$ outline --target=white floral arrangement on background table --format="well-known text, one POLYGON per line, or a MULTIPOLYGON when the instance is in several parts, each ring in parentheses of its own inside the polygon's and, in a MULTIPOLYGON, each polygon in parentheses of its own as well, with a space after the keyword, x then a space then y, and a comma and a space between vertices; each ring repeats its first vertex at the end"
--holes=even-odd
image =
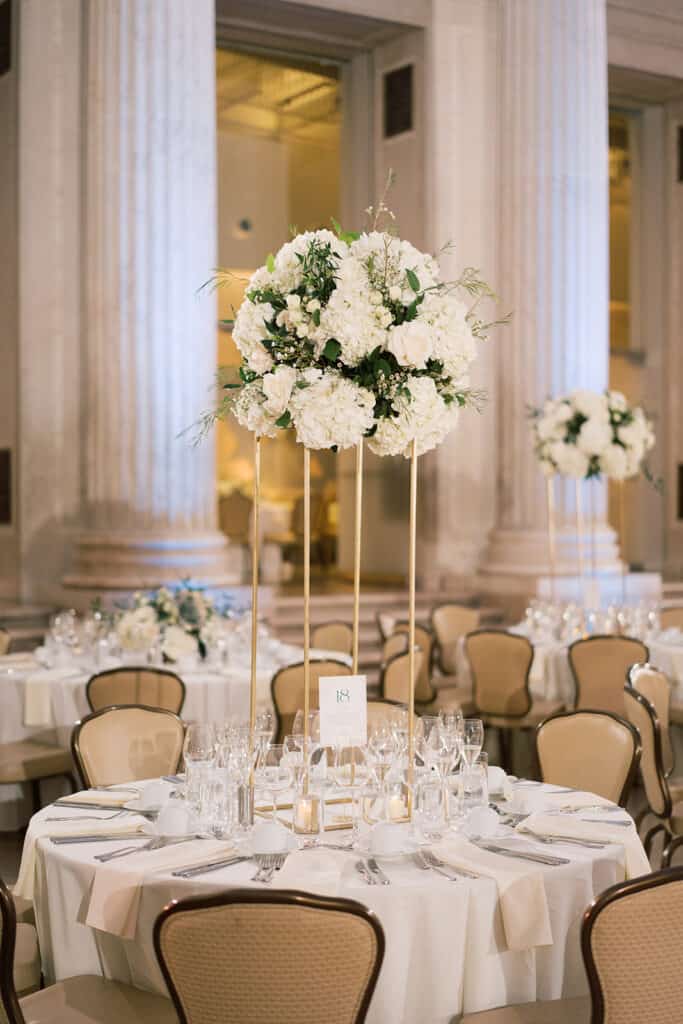
POLYGON ((201 589, 184 582, 175 587, 162 587, 150 592, 133 594, 132 606, 122 611, 116 622, 115 629, 121 648, 126 651, 145 650, 158 646, 165 660, 175 662, 198 654, 204 659, 209 648, 224 629, 231 605, 224 595, 218 603, 201 589))
MULTIPOLYGON (((335 222, 335 231, 317 230, 296 235, 250 277, 243 301, 232 324, 234 340, 242 356, 238 379, 223 380, 224 395, 218 407, 204 417, 201 434, 215 422, 233 413, 242 426, 263 437, 275 437, 280 430, 295 429, 297 441, 311 449, 345 449, 356 445, 365 437, 377 455, 408 455, 415 439, 418 455, 437 447, 455 426, 461 407, 480 404, 482 395, 471 388, 469 373, 477 354, 477 344, 498 321, 486 323, 477 316, 478 302, 494 295, 475 270, 467 268, 455 282, 442 281, 437 260, 386 230, 377 229, 381 217, 393 218, 383 202, 367 211, 373 218, 372 229, 361 234, 345 232, 335 222)), ((219 273, 213 283, 220 284, 223 276, 219 273)))
POLYGON ((603 476, 615 480, 629 479, 642 472, 650 479, 650 474, 645 461, 656 441, 652 425, 642 408, 630 406, 622 393, 612 390, 601 392, 578 390, 566 396, 547 400, 541 408, 531 410, 534 449, 545 476, 552 476, 557 473, 574 479, 597 479, 603 476))

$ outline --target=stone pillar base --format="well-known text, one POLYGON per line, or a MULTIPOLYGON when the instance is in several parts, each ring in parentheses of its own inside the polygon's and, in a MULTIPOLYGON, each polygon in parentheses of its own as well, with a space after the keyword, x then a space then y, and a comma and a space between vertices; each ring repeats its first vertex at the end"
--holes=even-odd
POLYGON ((63 578, 63 585, 68 588, 92 591, 128 591, 153 588, 166 583, 177 583, 182 579, 189 578, 194 582, 214 588, 242 582, 242 554, 238 548, 230 546, 226 537, 219 531, 210 531, 185 533, 176 531, 162 532, 94 531, 81 534, 75 541, 73 569, 63 578))

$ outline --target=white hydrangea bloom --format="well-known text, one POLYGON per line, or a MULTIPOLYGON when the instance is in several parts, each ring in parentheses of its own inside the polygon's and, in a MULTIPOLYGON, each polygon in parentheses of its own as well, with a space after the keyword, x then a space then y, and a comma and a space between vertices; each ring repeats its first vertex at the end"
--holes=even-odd
POLYGON ((376 433, 369 442, 370 449, 377 455, 403 455, 410 458, 413 438, 417 440, 417 455, 423 454, 440 444, 456 424, 458 416, 457 404, 448 405, 439 394, 432 377, 415 377, 409 384, 410 396, 400 396, 393 402, 399 411, 399 416, 380 419, 376 433))
POLYGON ((291 401, 291 409, 298 441, 310 449, 324 449, 336 446, 341 449, 356 445, 372 426, 375 400, 372 392, 343 377, 336 371, 307 370, 302 373, 301 378, 308 386, 294 390, 291 401))
POLYGON ((388 333, 387 349, 394 355, 400 366, 418 369, 424 369, 427 361, 433 355, 433 336, 428 325, 418 320, 414 320, 391 328, 388 333))
POLYGON ((581 389, 573 392, 570 397, 573 404, 576 410, 589 419, 599 419, 606 421, 609 417, 609 413, 606 394, 599 392, 595 392, 585 389, 581 389))
POLYGON ((177 661, 197 653, 197 639, 180 626, 176 625, 170 625, 165 628, 162 640, 162 650, 164 655, 172 661, 177 661))
POLYGON ((429 293, 419 308, 417 321, 427 325, 432 339, 432 357, 443 362, 445 374, 459 382, 466 374, 477 356, 476 342, 467 319, 467 306, 452 293, 434 291, 429 293))
POLYGON ((272 372, 265 375, 262 380, 261 387, 265 398, 263 409, 266 414, 276 419, 280 417, 287 409, 297 376, 296 370, 288 366, 280 365, 272 372))
POLYGON ((601 460, 601 468, 607 477, 612 479, 621 480, 625 479, 628 474, 628 460, 627 451, 620 444, 610 444, 606 450, 602 453, 601 460))
POLYGON ((605 421, 601 418, 592 418, 583 423, 580 429, 576 443, 579 450, 588 456, 600 456, 612 444, 613 431, 609 421, 605 421))
POLYGON ((118 621, 116 628, 117 637, 121 646, 124 650, 139 650, 151 647, 158 640, 159 630, 155 609, 148 605, 144 605, 138 608, 124 612, 118 621))
POLYGON ((589 458, 575 445, 559 441, 552 444, 549 449, 550 455, 559 472, 563 475, 580 480, 586 476, 589 466, 589 458))
MULTIPOLYGON (((263 363, 263 353, 267 354, 262 343, 263 339, 267 337, 266 322, 272 321, 275 315, 275 311, 270 303, 255 303, 246 298, 242 303, 238 311, 233 328, 232 335, 234 341, 242 355, 250 366, 252 357, 256 358, 258 364, 259 358, 263 363)), ((254 372, 261 372, 253 365, 254 372)))
POLYGON ((386 330, 391 322, 391 314, 383 305, 374 303, 371 297, 372 292, 366 268, 360 260, 350 257, 343 261, 338 270, 336 287, 321 315, 319 328, 312 336, 318 343, 319 354, 328 338, 335 338, 341 345, 341 361, 348 366, 355 366, 367 355, 378 347, 384 347, 386 340, 386 330))
POLYGON ((265 408, 265 397, 259 383, 255 381, 241 388, 235 401, 233 408, 234 413, 241 426, 263 437, 274 437, 278 431, 275 421, 277 417, 270 416, 265 408))

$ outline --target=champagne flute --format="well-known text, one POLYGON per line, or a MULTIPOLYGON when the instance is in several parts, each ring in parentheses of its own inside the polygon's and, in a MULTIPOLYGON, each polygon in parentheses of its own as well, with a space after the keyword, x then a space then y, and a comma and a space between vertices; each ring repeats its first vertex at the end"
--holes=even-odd
POLYGON ((334 748, 332 758, 332 776, 334 784, 341 790, 349 791, 351 795, 351 817, 352 821, 351 840, 352 846, 357 842, 359 830, 358 795, 368 781, 369 769, 367 753, 363 748, 342 743, 334 748))
POLYGON ((291 769, 283 744, 270 744, 262 756, 258 770, 258 779, 263 789, 270 793, 272 804, 272 821, 277 822, 277 795, 291 787, 291 769))
POLYGON ((484 737, 484 728, 482 720, 478 719, 465 719, 463 722, 463 732, 462 755, 464 761, 468 769, 470 768, 480 753, 483 745, 484 737))

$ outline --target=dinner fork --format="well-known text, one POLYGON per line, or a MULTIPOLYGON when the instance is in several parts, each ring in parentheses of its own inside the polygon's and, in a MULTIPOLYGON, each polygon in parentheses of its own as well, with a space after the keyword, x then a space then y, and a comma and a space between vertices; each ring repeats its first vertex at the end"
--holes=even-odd
POLYGON ((95 859, 102 863, 127 856, 131 854, 144 851, 151 852, 168 846, 190 841, 198 837, 194 835, 179 837, 168 837, 158 836, 153 838, 141 846, 132 846, 123 848, 103 854, 95 855, 95 859))
POLYGON ((47 817, 41 820, 47 822, 64 822, 87 821, 109 821, 126 814, 131 813, 125 810, 119 810, 109 815, 84 815, 47 817))
POLYGON ((480 875, 468 869, 460 867, 455 868, 450 865, 446 865, 444 861, 439 858, 430 850, 423 850, 422 853, 427 864, 436 870, 438 869, 451 871, 457 875, 472 880, 480 879, 480 875))
POLYGON ((275 872, 281 869, 286 859, 287 854, 281 853, 276 854, 271 854, 255 855, 255 860, 259 866, 257 871, 253 877, 252 881, 266 884, 270 882, 275 872))

